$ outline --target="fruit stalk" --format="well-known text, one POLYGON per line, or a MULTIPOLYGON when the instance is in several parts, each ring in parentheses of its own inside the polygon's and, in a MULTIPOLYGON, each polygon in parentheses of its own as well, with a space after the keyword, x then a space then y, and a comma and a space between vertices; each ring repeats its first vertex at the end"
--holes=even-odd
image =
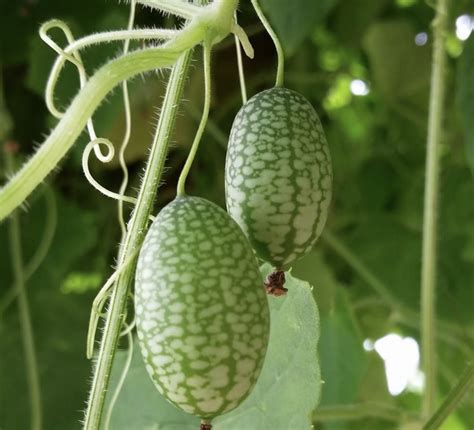
POLYGON ((448 5, 449 0, 438 0, 436 14, 433 24, 433 35, 434 39, 433 48, 430 101, 429 109, 427 147, 425 187, 423 226, 421 289, 421 354, 426 383, 422 407, 422 417, 426 418, 430 416, 434 410, 436 393, 435 308, 435 295, 437 268, 436 263, 436 247, 437 237, 436 226, 438 207, 439 157, 440 159, 439 144, 441 139, 442 123, 444 116, 445 85, 444 74, 446 66, 446 56, 444 44, 447 27, 448 5))
POLYGON ((252 4, 260 20, 273 41, 277 52, 278 62, 275 87, 282 87, 284 82, 284 52, 281 44, 276 34, 271 26, 269 22, 266 18, 257 0, 252 0, 252 4))

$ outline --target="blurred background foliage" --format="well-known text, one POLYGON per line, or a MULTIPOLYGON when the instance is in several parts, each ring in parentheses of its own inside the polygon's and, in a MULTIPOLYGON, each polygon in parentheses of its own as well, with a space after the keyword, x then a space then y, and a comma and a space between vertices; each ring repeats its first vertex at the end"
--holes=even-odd
MULTIPOLYGON (((372 342, 390 333, 419 340, 418 320, 425 148, 431 54, 431 21, 435 13, 430 2, 418 0, 260 0, 281 38, 287 54, 286 86, 305 94, 321 116, 332 154, 334 175, 334 197, 325 233, 311 254, 294 265, 292 274, 311 283, 321 314, 320 358, 324 383, 320 409, 315 416, 316 429, 416 429, 421 427, 413 417, 420 405, 420 391, 407 389, 395 397, 389 393, 382 359, 372 342), (334 420, 331 411, 345 412, 345 419, 334 420)), ((58 219, 47 256, 27 284, 39 365, 45 429, 79 429, 90 378, 90 364, 85 357, 85 341, 91 301, 106 278, 111 274, 120 238, 115 203, 96 192, 83 177, 80 161, 86 138, 85 133, 58 168, 28 201, 28 212, 21 212, 22 249, 25 262, 33 256, 52 218, 58 219)), ((474 3, 469 0, 451 1, 449 33, 446 44, 450 63, 445 75, 449 91, 443 134, 438 268, 437 321, 439 401, 447 394, 474 352, 474 36, 459 29, 459 17, 474 15, 474 3)), ((5 104, 14 124, 8 139, 19 144, 18 163, 29 155, 56 122, 46 111, 42 93, 55 55, 38 39, 39 24, 53 17, 67 20, 77 38, 89 33, 126 27, 128 6, 103 0, 84 0, 80 2, 22 0, 0 3, 0 60, 5 104)), ((214 52, 212 116, 189 180, 189 191, 224 205, 223 167, 229 129, 241 103, 233 39, 228 37, 214 52)), ((12 295, 11 253, 6 222, 0 226, 0 423, 1 430, 28 429, 28 400, 17 306, 12 295)), ((130 195, 137 189, 164 91, 167 72, 143 75, 129 83, 132 103, 132 138, 126 157, 131 172, 130 195)), ((177 178, 195 132, 202 105, 202 72, 196 59, 191 72, 167 164, 166 176, 156 200, 156 211, 174 197, 177 178)), ((242 1, 239 18, 252 40, 256 53, 255 60, 244 59, 249 94, 273 86, 276 57, 273 47, 247 1, 242 1)), ((94 115, 98 133, 120 144, 124 128, 122 94, 117 89, 94 115)), ((474 396, 472 392, 444 425, 444 430, 471 430, 474 425, 474 396)), ((95 177, 108 188, 118 189, 122 174, 115 159, 110 165, 91 164, 95 177)), ((78 89, 78 80, 74 68, 67 66, 55 99, 64 108, 78 89)), ((93 47, 84 56, 89 73, 120 52, 120 45, 93 47)), ((137 26, 175 26, 177 21, 138 7, 137 26)))

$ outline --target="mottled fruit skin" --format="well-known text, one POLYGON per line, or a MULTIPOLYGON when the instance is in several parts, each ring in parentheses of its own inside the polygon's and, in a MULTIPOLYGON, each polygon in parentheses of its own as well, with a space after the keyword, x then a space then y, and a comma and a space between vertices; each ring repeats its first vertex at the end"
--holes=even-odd
POLYGON ((230 136, 226 161, 226 198, 228 211, 245 232, 259 257, 269 262, 275 267, 280 268, 291 263, 310 251, 323 230, 326 220, 332 192, 332 170, 328 145, 319 119, 312 105, 299 93, 283 88, 273 88, 255 95, 240 109, 234 121, 230 136))
POLYGON ((136 273, 135 304, 138 337, 147 370, 159 391, 170 401, 185 411, 203 418, 209 419, 236 408, 249 393, 258 378, 266 351, 269 333, 269 310, 265 291, 256 258, 247 239, 239 227, 224 210, 204 199, 186 196, 178 198, 164 208, 150 227, 139 255, 136 273))

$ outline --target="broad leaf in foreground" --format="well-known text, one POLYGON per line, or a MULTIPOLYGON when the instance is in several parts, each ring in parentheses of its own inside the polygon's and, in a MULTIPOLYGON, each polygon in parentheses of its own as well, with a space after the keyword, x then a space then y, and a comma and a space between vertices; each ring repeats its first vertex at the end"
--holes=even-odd
POLYGON ((303 41, 314 29, 317 24, 322 22, 337 0, 295 0, 291 1, 269 0, 262 0, 261 2, 265 13, 269 18, 282 43, 287 56, 294 54, 299 46, 303 41))
MULTIPOLYGON (((321 382, 317 347, 319 336, 319 315, 310 285, 287 275, 288 296, 282 297, 270 297, 271 325, 270 344, 260 378, 252 392, 239 408, 215 420, 214 430, 308 429, 312 428, 312 417, 320 398, 321 382)), ((163 398, 154 387, 147 374, 136 346, 132 363, 123 387, 113 411, 110 427, 116 430, 123 430, 127 429, 142 430, 164 429, 169 430, 196 430, 199 426, 199 420, 177 409, 163 398)), ((126 352, 119 352, 114 367, 111 387, 108 393, 113 393, 125 360, 126 352)), ((264 265, 261 272, 266 275, 270 270, 270 266, 264 265)))
MULTIPOLYGON (((321 387, 321 378, 317 348, 320 330, 318 309, 314 300, 311 286, 306 282, 301 281, 287 274, 286 286, 289 290, 287 295, 283 297, 268 296, 271 314, 271 329, 269 346, 261 375, 255 388, 238 409, 215 420, 215 430, 264 429, 297 429, 302 430, 312 428, 312 416, 319 402, 321 387)), ((271 271, 270 265, 264 265, 261 270, 265 276, 271 271)))

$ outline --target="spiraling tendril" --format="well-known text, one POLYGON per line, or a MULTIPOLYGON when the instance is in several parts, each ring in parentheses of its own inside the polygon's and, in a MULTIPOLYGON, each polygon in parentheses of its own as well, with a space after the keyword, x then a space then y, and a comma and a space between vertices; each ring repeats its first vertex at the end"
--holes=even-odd
MULTIPOLYGON (((87 81, 87 74, 79 50, 95 44, 124 40, 124 53, 128 52, 129 44, 131 39, 145 40, 149 39, 162 40, 170 39, 177 34, 177 30, 150 29, 132 30, 135 11, 135 1, 132 0, 129 24, 127 30, 106 32, 88 36, 78 40, 75 39, 68 25, 60 20, 51 20, 42 25, 40 29, 40 36, 44 42, 54 50, 58 55, 48 80, 45 97, 48 109, 53 116, 60 118, 65 114, 56 107, 54 100, 54 95, 59 77, 67 60, 77 68, 80 80, 80 88, 84 87, 87 81), (69 45, 63 49, 47 34, 53 29, 58 29, 62 31, 69 45)), ((124 152, 130 138, 130 105, 126 83, 123 86, 126 119, 125 117, 126 126, 125 135, 120 148, 119 161, 124 177, 118 193, 112 191, 103 186, 93 178, 89 168, 89 157, 92 150, 99 161, 103 163, 109 163, 115 155, 114 145, 108 139, 97 137, 92 118, 88 120, 87 127, 90 139, 83 153, 82 165, 86 178, 92 186, 105 195, 119 201, 119 220, 123 235, 126 230, 123 214, 122 202, 137 203, 135 198, 125 196, 124 192, 128 182, 128 172, 124 159, 124 152), (102 152, 101 146, 105 147, 107 152, 102 152)))
MULTIPOLYGON (((54 96, 56 85, 63 67, 67 61, 73 64, 78 71, 81 89, 87 82, 87 74, 79 50, 89 45, 117 40, 124 40, 124 55, 128 52, 131 39, 169 39, 177 33, 173 30, 157 30, 153 29, 139 30, 132 30, 135 13, 135 0, 130 5, 130 16, 127 30, 103 33, 86 37, 76 41, 70 29, 66 23, 58 20, 53 20, 46 23, 40 28, 40 35, 44 42, 54 50, 58 55, 49 79, 46 91, 46 100, 49 111, 57 118, 61 118, 65 114, 56 107, 54 101, 54 96), (67 39, 68 45, 64 50, 47 33, 54 28, 60 29, 67 39)), ((118 193, 114 192, 103 186, 92 176, 89 167, 90 153, 94 151, 96 158, 102 163, 108 163, 112 161, 115 155, 115 147, 108 138, 97 137, 92 118, 88 119, 87 126, 90 139, 83 152, 82 159, 82 166, 86 178, 92 186, 105 195, 118 201, 118 218, 122 233, 122 241, 126 233, 126 228, 123 211, 123 202, 136 203, 137 199, 123 195, 128 183, 128 171, 124 156, 125 150, 130 140, 131 128, 131 119, 130 102, 126 80, 122 85, 125 114, 125 131, 119 152, 119 163, 123 173, 123 179, 118 193)), ((134 256, 123 262, 108 279, 94 300, 91 313, 87 344, 87 355, 90 359, 93 354, 95 336, 99 319, 105 304, 112 291, 118 276, 133 260, 134 256)), ((120 335, 128 337, 128 350, 127 359, 119 380, 111 399, 105 422, 105 428, 108 430, 113 409, 129 369, 133 352, 133 340, 132 331, 135 325, 135 320, 130 325, 125 322, 126 316, 124 322, 125 329, 120 335)))
POLYGON ((108 139, 102 138, 96 138, 88 143, 83 151, 82 160, 82 166, 86 178, 92 186, 105 195, 116 200, 132 203, 136 203, 137 199, 135 198, 126 196, 121 193, 116 193, 104 187, 92 177, 89 167, 89 160, 90 154, 97 146, 104 145, 108 151, 105 155, 101 153, 101 158, 99 158, 101 162, 106 163, 110 162, 113 158, 115 154, 115 150, 113 145, 108 139))

